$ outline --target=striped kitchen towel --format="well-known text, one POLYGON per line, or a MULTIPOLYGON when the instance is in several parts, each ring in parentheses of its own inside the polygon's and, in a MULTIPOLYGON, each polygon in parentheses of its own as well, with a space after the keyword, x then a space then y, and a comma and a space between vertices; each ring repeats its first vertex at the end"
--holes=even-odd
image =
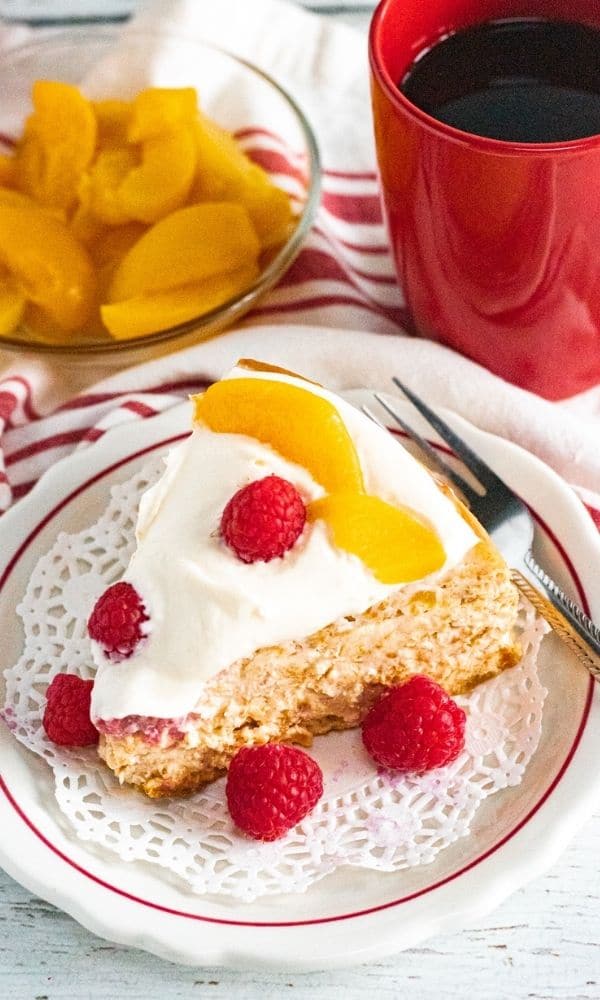
MULTIPOLYGON (((445 347, 406 335, 408 319, 395 279, 378 197, 369 104, 366 38, 349 28, 276 0, 221 0, 213 5, 190 0, 164 0, 139 13, 123 30, 152 29, 178 30, 225 47, 256 63, 282 81, 302 105, 317 132, 324 165, 322 202, 315 226, 293 267, 237 330, 147 364, 113 373, 100 362, 91 367, 58 365, 33 357, 0 355, 0 508, 4 509, 28 491, 46 469, 78 448, 89 447, 111 427, 153 416, 219 377, 238 357, 251 355, 292 368, 339 389, 366 386, 385 388, 396 371, 434 404, 449 406, 479 426, 518 442, 553 466, 578 491, 600 528, 600 389, 554 405, 506 383, 445 347)), ((265 123, 240 137, 264 163, 276 162, 278 171, 293 176, 295 164, 286 159, 275 129, 265 123)))

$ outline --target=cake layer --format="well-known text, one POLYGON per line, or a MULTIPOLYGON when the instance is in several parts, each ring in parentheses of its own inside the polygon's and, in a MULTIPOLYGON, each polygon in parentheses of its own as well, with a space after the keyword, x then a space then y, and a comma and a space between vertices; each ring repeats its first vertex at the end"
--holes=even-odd
POLYGON ((105 724, 98 751, 121 781, 135 786, 151 797, 188 794, 222 774, 239 747, 280 740, 309 746, 314 735, 355 727, 385 686, 396 684, 419 672, 437 680, 450 694, 460 694, 516 663, 520 655, 513 631, 517 616, 518 596, 504 561, 469 514, 460 507, 464 517, 482 538, 456 566, 434 581, 400 588, 359 615, 348 615, 303 639, 265 648, 232 664, 207 683, 201 711, 182 720, 157 726, 157 720, 126 719, 120 724, 105 724))

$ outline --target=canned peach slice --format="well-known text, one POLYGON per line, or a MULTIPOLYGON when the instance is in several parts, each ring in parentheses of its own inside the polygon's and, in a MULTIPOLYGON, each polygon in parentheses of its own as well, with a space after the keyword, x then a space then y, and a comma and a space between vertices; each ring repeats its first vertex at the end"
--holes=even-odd
POLYGON ((231 272, 219 274, 196 283, 146 295, 141 295, 124 301, 102 306, 100 310, 102 321, 113 337, 117 339, 126 339, 164 330, 196 318, 223 304, 249 287, 259 274, 257 264, 251 264, 231 272))
POLYGON ((329 491, 362 491, 363 483, 359 459, 352 439, 336 407, 326 399, 298 386, 275 380, 242 377, 224 380, 213 385, 203 395, 195 397, 195 418, 217 432, 244 434, 265 443, 289 460, 307 469, 316 481, 329 491))
POLYGON ((246 210, 240 205, 225 203, 208 203, 186 207, 174 212, 154 225, 128 252, 117 269, 109 291, 109 302, 115 302, 200 281, 222 272, 231 271, 255 262, 258 256, 259 244, 246 210))
POLYGON ((0 262, 11 275, 14 282, 26 299, 42 307, 63 330, 74 330, 84 325, 92 310, 95 297, 95 280, 91 262, 86 252, 65 224, 45 210, 14 207, 0 203, 0 262))
POLYGON ((27 120, 23 137, 18 144, 16 153, 15 176, 18 187, 42 204, 67 210, 75 203, 80 177, 93 158, 96 144, 97 124, 91 104, 76 87, 61 82, 40 80, 34 84, 32 94, 34 110, 27 120))
POLYGON ((358 557, 383 584, 406 583, 424 578, 442 567, 447 557, 438 534, 410 509, 394 506, 375 496, 353 493, 337 493, 318 499, 307 506, 307 518, 310 523, 319 520, 326 522, 336 546, 358 557))

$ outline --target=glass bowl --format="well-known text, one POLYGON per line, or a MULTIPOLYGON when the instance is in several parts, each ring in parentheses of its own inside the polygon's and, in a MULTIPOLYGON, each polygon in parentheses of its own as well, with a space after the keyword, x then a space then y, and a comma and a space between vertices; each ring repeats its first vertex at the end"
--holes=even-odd
POLYGON ((120 363, 141 360, 141 354, 151 357, 214 335, 244 315, 279 279, 297 255, 313 221, 320 197, 320 159, 314 132, 299 107, 283 87, 257 67, 216 47, 174 34, 100 28, 71 28, 3 52, 0 62, 0 151, 7 151, 11 140, 21 135, 25 119, 31 110, 31 88, 36 79, 60 80, 80 86, 86 95, 95 99, 114 97, 129 99, 146 86, 178 87, 193 86, 198 92, 201 109, 223 127, 236 134, 244 148, 269 170, 273 165, 272 179, 290 193, 298 220, 288 240, 263 263, 258 278, 245 291, 216 308, 182 324, 123 341, 83 332, 69 335, 69 343, 39 342, 23 328, 0 338, 0 347, 69 356, 70 361, 95 355, 120 363))

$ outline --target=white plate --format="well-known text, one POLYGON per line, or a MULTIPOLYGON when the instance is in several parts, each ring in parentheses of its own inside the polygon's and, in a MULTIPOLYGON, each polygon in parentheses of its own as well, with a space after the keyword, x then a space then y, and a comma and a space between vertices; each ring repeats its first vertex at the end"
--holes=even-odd
MULTIPOLYGON (((592 810, 600 792, 600 688, 553 636, 545 640, 541 660, 542 677, 548 690, 541 744, 519 787, 492 796, 479 808, 471 834, 440 854, 433 864, 390 875, 344 868, 299 895, 271 897, 246 905, 226 898, 193 896, 177 878, 154 866, 126 862, 92 844, 78 841, 55 804, 51 770, 14 740, 0 723, 0 861, 7 872, 31 890, 63 909, 94 932, 110 940, 147 949, 173 961, 192 964, 313 969, 363 962, 414 945, 433 933, 457 929, 485 914, 513 891, 548 868, 592 810)), ((32 568, 60 531, 76 532, 96 519, 107 502, 110 485, 129 477, 151 452, 164 451, 173 438, 187 433, 190 412, 186 403, 162 415, 109 432, 98 443, 55 465, 26 499, 0 520, 0 668, 10 666, 19 655, 23 632, 15 610, 32 568)), ((478 430, 454 417, 455 427, 530 504, 537 518, 536 553, 558 581, 600 618, 600 538, 589 517, 570 489, 548 468, 516 446, 478 430)), ((405 413, 418 426, 414 411, 405 413)), ((354 403, 366 397, 353 393, 354 403)))

